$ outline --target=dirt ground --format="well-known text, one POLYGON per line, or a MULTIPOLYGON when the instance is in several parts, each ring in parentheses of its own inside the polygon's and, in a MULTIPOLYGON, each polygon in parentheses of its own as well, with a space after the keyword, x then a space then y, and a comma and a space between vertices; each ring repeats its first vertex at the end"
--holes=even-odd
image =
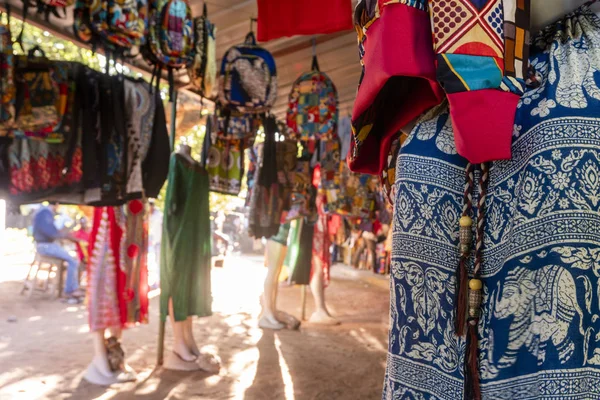
MULTIPOLYGON (((138 374, 137 382, 105 388, 92 385, 82 379, 82 374, 92 356, 92 341, 88 331, 86 306, 69 306, 41 293, 29 299, 18 294, 27 266, 0 265, 0 399, 117 399, 160 399, 331 400, 335 399, 356 400, 380 398, 385 365, 389 295, 386 282, 352 272, 346 267, 333 267, 332 282, 326 293, 330 310, 343 324, 336 327, 320 327, 304 323, 299 331, 264 331, 256 327, 265 268, 260 257, 228 258, 224 269, 213 269, 214 316, 195 320, 194 332, 198 345, 217 353, 222 359, 223 365, 220 374, 211 376, 204 372, 182 373, 155 368, 158 331, 158 296, 151 299, 151 323, 124 331, 123 341, 128 363, 138 374)), ((301 289, 297 287, 281 287, 278 307, 299 317, 301 312, 301 289)), ((307 317, 313 309, 312 295, 308 294, 307 317)), ((172 338, 167 325, 166 350, 170 348, 172 338)))

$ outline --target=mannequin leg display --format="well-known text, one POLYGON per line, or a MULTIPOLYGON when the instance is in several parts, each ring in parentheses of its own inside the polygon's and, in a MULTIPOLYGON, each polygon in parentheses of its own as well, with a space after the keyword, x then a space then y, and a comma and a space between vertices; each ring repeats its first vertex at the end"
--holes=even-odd
MULTIPOLYGON (((169 301, 169 318, 173 333, 174 342, 173 345, 173 350, 165 356, 164 367, 167 369, 185 371, 192 371, 199 370, 200 366, 196 363, 197 357, 193 350, 186 341, 186 334, 188 337, 188 341, 193 341, 193 336, 191 336, 191 332, 186 333, 187 328, 191 331, 191 318, 189 318, 184 321, 175 321, 173 308, 172 297, 169 301)), ((194 343, 195 351, 199 352, 194 343)))
POLYGON ((193 317, 188 317, 186 321, 183 322, 184 326, 183 334, 185 344, 192 354, 197 357, 196 362, 202 370, 215 374, 220 371, 221 361, 217 355, 210 353, 202 353, 199 349, 195 341, 193 334, 193 317))
POLYGON ((266 261, 268 270, 264 283, 264 290, 261 298, 262 306, 262 314, 258 324, 260 328, 278 330, 282 329, 286 326, 277 320, 275 312, 275 307, 279 272, 281 270, 280 265, 284 262, 287 247, 273 240, 268 240, 266 248, 266 261))
POLYGON ((298 319, 291 315, 277 308, 277 303, 279 283, 278 279, 281 273, 287 252, 287 246, 282 246, 282 250, 276 263, 277 269, 275 273, 275 284, 271 286, 273 287, 272 300, 272 309, 277 320, 285 325, 287 329, 294 330, 299 329, 301 323, 298 319))
MULTIPOLYGON (((117 383, 132 381, 136 380, 136 374, 124 361, 120 369, 113 371, 110 366, 108 353, 106 345, 105 330, 103 329, 92 332, 94 347, 94 357, 87 369, 84 375, 84 379, 91 383, 104 386, 108 386, 117 383)), ((112 336, 118 339, 121 337, 121 331, 118 327, 110 330, 112 336)))
POLYGON ((183 322, 184 326, 183 333, 183 339, 186 346, 190 351, 196 357, 200 355, 200 351, 198 348, 193 336, 193 317, 189 317, 183 322))
POLYGON ((341 323, 338 320, 331 316, 325 304, 325 286, 323 280, 323 271, 321 262, 317 261, 315 264, 315 269, 310 284, 311 290, 315 303, 316 309, 308 321, 311 323, 325 325, 337 325, 341 323))

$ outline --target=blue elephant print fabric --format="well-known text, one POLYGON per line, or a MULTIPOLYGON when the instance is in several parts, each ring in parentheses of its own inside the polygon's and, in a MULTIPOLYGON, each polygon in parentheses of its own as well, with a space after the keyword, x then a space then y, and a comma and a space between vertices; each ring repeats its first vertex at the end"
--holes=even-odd
MULTIPOLYGON (((479 329, 479 365, 482 398, 491 400, 600 399, 600 87, 600 19, 584 7, 533 37, 528 88, 518 106, 512 146, 513 159, 491 163, 486 210, 483 271, 484 297, 479 329)), ((463 399, 465 340, 454 335, 455 270, 459 261, 458 222, 462 212, 466 161, 457 154, 447 107, 443 105, 420 121, 403 144, 397 163, 391 283, 390 339, 383 400, 428 399, 453 400, 463 399)), ((473 203, 477 204, 478 194, 474 193, 473 203)))

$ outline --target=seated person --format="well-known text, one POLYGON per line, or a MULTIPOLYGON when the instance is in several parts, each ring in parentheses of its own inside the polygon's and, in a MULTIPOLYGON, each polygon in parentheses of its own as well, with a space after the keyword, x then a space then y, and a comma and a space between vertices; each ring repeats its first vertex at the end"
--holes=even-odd
POLYGON ((84 293, 79 290, 78 273, 79 262, 76 260, 56 241, 62 239, 74 240, 67 232, 59 231, 54 224, 54 218, 57 208, 57 204, 53 204, 47 207, 41 207, 34 216, 33 221, 33 235, 36 246, 37 253, 44 256, 52 257, 63 260, 68 263, 66 280, 64 288, 64 294, 69 300, 84 297, 84 293))
POLYGON ((75 231, 72 236, 77 240, 76 245, 76 249, 80 262, 87 262, 88 254, 88 245, 90 233, 87 227, 87 220, 84 216, 79 219, 79 229, 75 231))

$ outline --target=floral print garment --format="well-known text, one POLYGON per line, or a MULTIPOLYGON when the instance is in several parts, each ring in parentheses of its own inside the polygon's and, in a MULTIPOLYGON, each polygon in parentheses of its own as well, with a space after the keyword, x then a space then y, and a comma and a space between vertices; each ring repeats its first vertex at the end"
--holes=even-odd
MULTIPOLYGON (((600 264, 600 91, 597 81, 600 74, 600 20, 585 7, 537 35, 534 41, 527 92, 518 105, 512 147, 513 159, 492 163, 486 206, 483 273, 484 295, 479 331, 479 364, 483 399, 598 399, 600 395, 600 264)), ((383 399, 463 399, 465 342, 454 335, 455 270, 458 263, 458 221, 461 215, 466 161, 456 153, 451 120, 447 110, 417 125, 404 144, 398 159, 391 273, 391 303, 389 352, 383 399)))

